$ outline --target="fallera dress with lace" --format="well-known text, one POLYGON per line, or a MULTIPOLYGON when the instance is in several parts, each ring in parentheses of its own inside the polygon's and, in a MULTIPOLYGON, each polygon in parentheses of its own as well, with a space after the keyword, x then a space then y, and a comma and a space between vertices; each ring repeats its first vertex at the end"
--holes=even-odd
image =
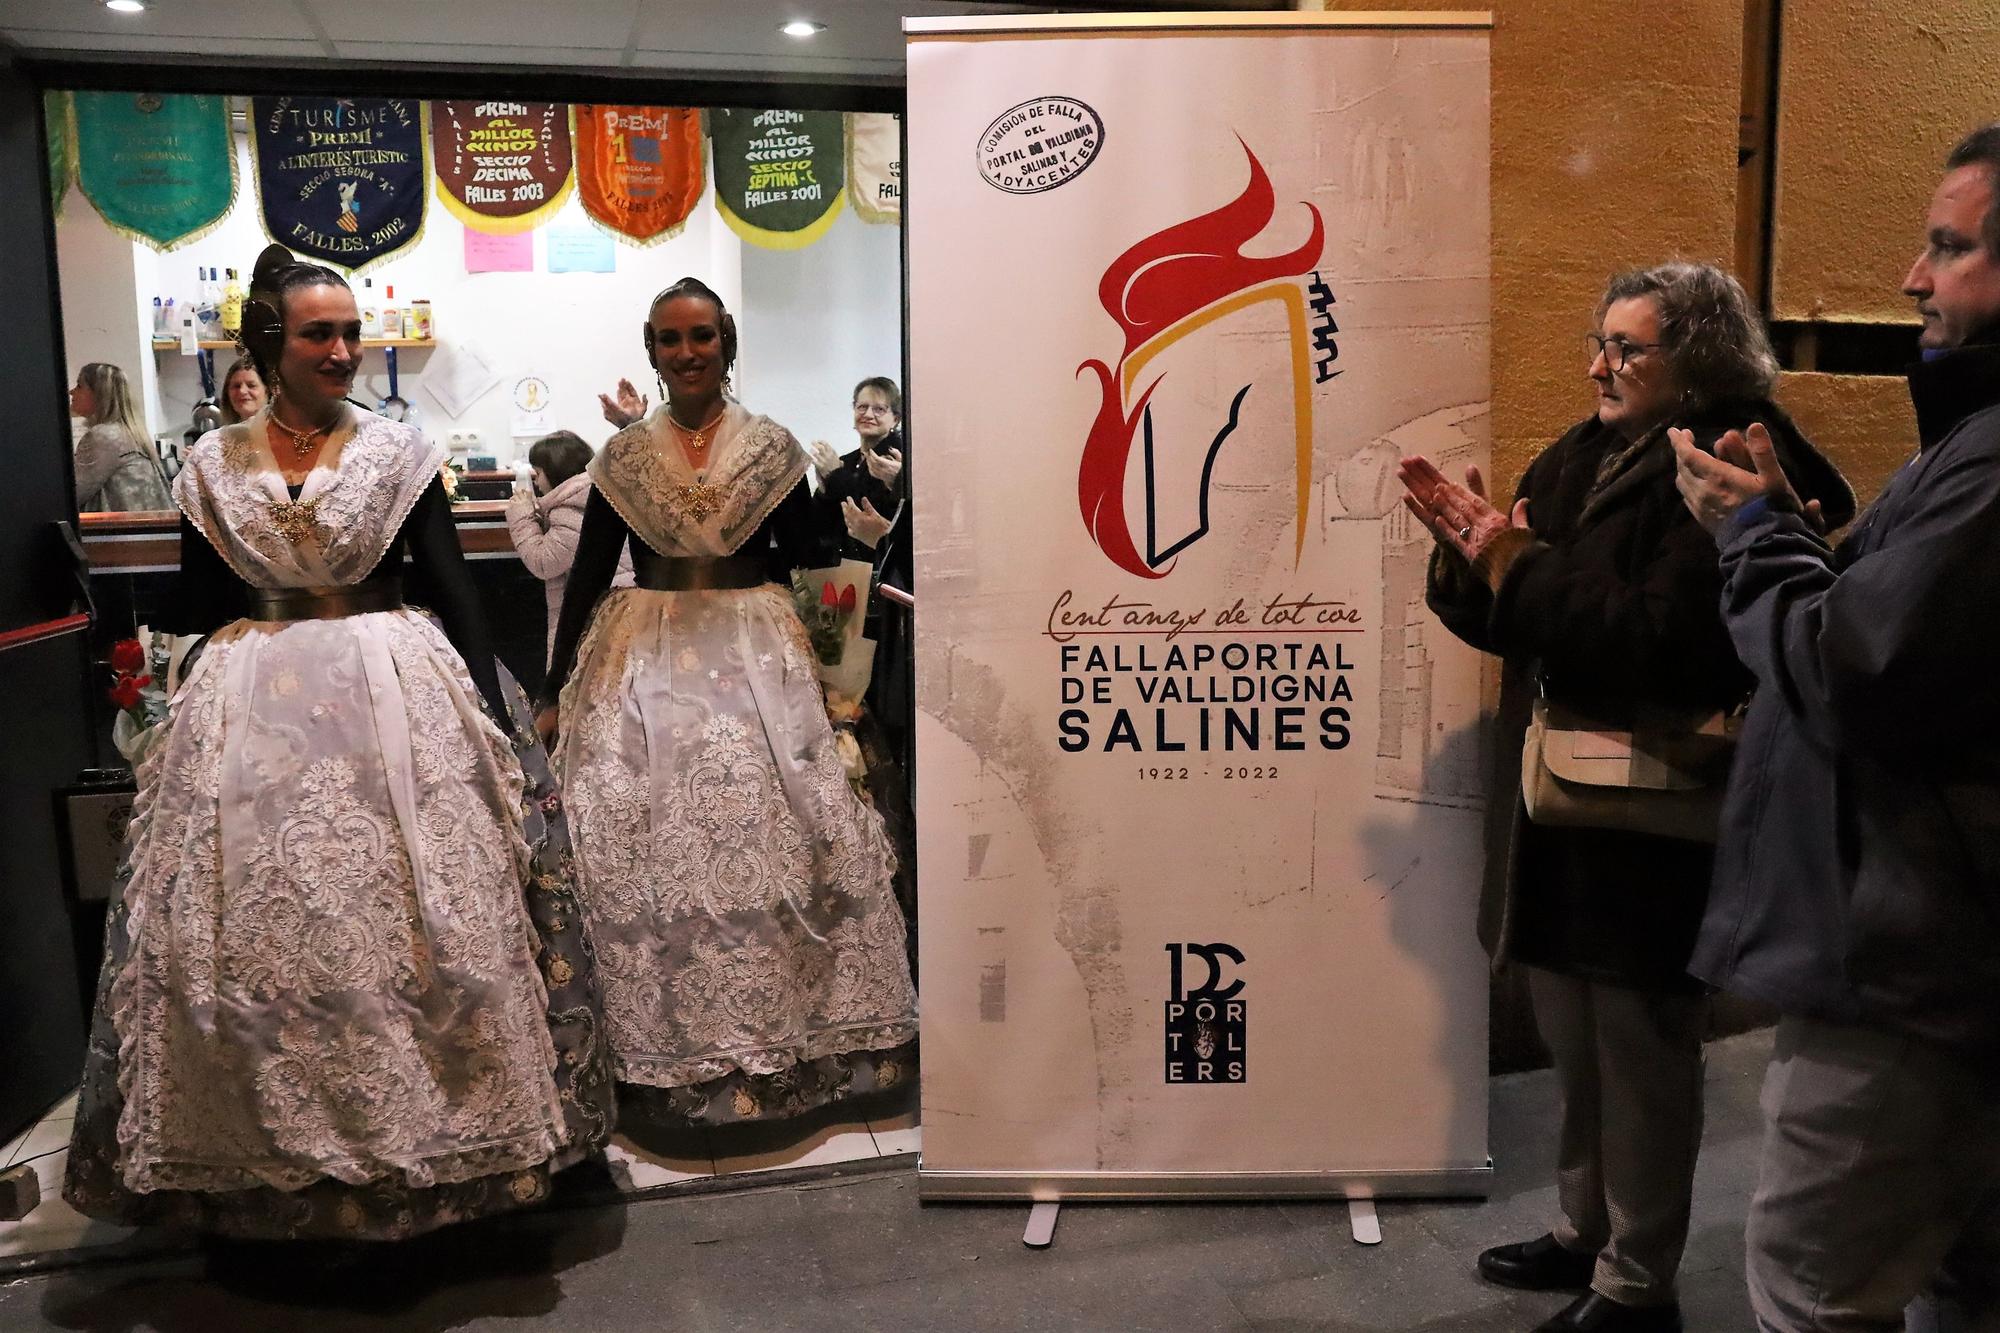
POLYGON ((517 685, 494 670, 437 473, 444 454, 409 427, 363 412, 330 439, 302 490, 287 489, 258 417, 204 436, 176 481, 183 550, 185 629, 214 631, 174 698, 164 738, 141 765, 119 907, 112 915, 64 1193, 83 1212, 120 1221, 186 1224, 235 1236, 393 1238, 547 1199, 551 1173, 601 1146, 611 1129, 611 1085, 595 971, 574 892, 564 815, 517 685), (215 607, 250 602, 251 590, 343 587, 401 567, 405 548, 438 622, 407 606, 320 619, 225 618, 215 607))
POLYGON ((839 1098, 893 1086, 911 1075, 916 1003, 905 954, 905 921, 890 888, 895 859, 880 818, 848 782, 833 737, 811 647, 785 582, 789 568, 818 563, 803 450, 785 428, 730 403, 716 427, 705 470, 692 469, 662 410, 618 433, 591 463, 593 490, 564 604, 549 689, 560 689, 562 732, 555 754, 580 852, 582 901, 604 979, 608 1033, 625 1103, 666 1121, 709 1123, 786 1117, 839 1098), (611 571, 628 540, 643 543, 640 583, 656 558, 761 560, 771 581, 755 587, 609 589, 611 571))

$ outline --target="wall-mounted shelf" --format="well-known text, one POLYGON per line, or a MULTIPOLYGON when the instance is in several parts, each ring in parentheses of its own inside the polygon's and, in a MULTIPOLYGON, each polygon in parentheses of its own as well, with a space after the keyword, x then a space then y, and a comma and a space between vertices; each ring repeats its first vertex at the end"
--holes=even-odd
MULTIPOLYGON (((437 346, 435 339, 398 338, 394 339, 364 338, 360 341, 363 347, 398 348, 428 348, 437 346)), ((234 350, 238 344, 233 340, 200 340, 197 346, 203 350, 234 350)), ((179 348, 182 344, 178 338, 153 338, 152 345, 155 351, 171 351, 179 348)))

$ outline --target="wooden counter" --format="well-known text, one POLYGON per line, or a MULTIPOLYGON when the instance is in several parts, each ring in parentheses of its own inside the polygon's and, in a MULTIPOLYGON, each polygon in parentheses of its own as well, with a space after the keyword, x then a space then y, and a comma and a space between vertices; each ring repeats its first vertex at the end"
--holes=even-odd
MULTIPOLYGON (((171 571, 178 567, 179 514, 175 511, 147 511, 123 513, 91 513, 80 516, 80 532, 93 571, 130 573, 171 571)), ((506 501, 464 501, 452 506, 464 552, 470 559, 517 559, 505 519, 506 501)))

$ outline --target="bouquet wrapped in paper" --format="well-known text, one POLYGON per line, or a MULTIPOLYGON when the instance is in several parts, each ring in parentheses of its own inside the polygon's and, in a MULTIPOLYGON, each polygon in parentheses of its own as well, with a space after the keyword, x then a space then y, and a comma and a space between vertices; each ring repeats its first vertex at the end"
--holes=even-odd
POLYGON ((792 584, 793 596, 813 648, 830 721, 848 779, 866 796, 861 782, 866 770, 853 728, 862 713, 862 700, 871 679, 875 642, 863 634, 873 571, 868 562, 850 559, 834 567, 795 571, 792 584))
POLYGON ((794 599, 808 632, 831 710, 835 694, 857 704, 866 692, 872 673, 874 642, 863 635, 873 570, 866 561, 849 559, 834 567, 795 571, 792 586, 794 599))

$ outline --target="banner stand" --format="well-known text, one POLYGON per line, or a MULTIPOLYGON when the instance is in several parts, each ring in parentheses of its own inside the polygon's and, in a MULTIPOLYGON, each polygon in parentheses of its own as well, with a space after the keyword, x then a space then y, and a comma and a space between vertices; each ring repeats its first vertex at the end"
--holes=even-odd
POLYGON ((924 991, 920 1199, 980 1201, 1480 1197, 1488 1191, 1487 962, 1475 939, 1486 795, 1479 661, 1424 606, 1431 537, 1397 504, 1399 457, 1421 452, 1454 474, 1490 454, 1490 14, 1253 13, 909 19, 905 224, 911 425, 925 464, 911 475, 916 581, 919 944, 924 991))

